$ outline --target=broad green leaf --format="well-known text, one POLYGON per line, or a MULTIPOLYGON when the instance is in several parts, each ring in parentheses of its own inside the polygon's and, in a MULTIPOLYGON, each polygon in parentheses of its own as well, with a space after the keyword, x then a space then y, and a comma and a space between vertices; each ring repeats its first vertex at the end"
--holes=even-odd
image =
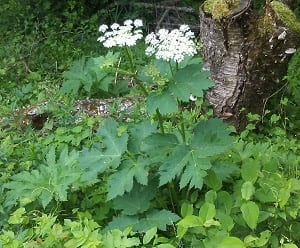
POLYGON ((165 162, 161 165, 159 169, 160 179, 160 186, 165 184, 171 181, 172 180, 181 173, 184 167, 187 163, 189 159, 190 154, 189 149, 187 146, 183 145, 178 145, 174 150, 172 153, 165 162))
POLYGON ((233 237, 228 237, 222 241, 217 247, 220 248, 246 248, 246 246, 239 238, 233 237))
MULTIPOLYGON (((150 159, 139 156, 135 162, 134 160, 132 164, 131 162, 132 168, 130 169, 134 171, 134 176, 137 182, 143 185, 147 185, 148 184, 149 166, 151 162, 150 159)), ((131 160, 126 160, 129 161, 133 161, 131 160)))
POLYGON ((225 214, 230 215, 233 204, 232 196, 226 191, 219 191, 217 195, 217 199, 215 203, 217 209, 223 211, 225 214))
MULTIPOLYGON (((156 132, 157 128, 157 125, 151 124, 150 121, 144 121, 134 125, 129 131, 128 150, 129 150, 133 153, 139 153, 141 149, 142 142, 145 138, 151 134, 156 132)), ((149 142, 150 147, 154 145, 149 142)))
POLYGON ((260 233, 260 237, 259 238, 251 235, 246 236, 244 240, 244 243, 249 247, 261 247, 265 246, 268 242, 271 236, 271 231, 267 230, 260 233))
POLYGON ((123 134, 119 136, 118 133, 118 123, 112 119, 110 118, 106 118, 108 119, 104 120, 102 125, 98 130, 96 135, 98 135, 102 138, 102 142, 105 147, 103 152, 102 157, 104 160, 103 162, 108 164, 114 169, 118 167, 120 163, 120 158, 123 153, 127 148, 128 135, 127 133, 123 133, 123 134))
POLYGON ((211 203, 205 202, 201 207, 199 211, 199 216, 203 222, 204 223, 209 220, 213 219, 215 217, 216 213, 215 205, 211 203))
POLYGON ((209 73, 201 70, 200 66, 196 64, 191 64, 181 69, 180 69, 175 73, 174 77, 174 81, 171 81, 169 88, 170 93, 174 94, 180 101, 188 102, 191 94, 199 97, 203 97, 203 91, 211 87, 213 83, 209 78, 209 73))
POLYGON ((257 225, 258 221, 259 213, 259 208, 255 202, 249 201, 247 203, 243 203, 241 207, 242 214, 243 218, 247 224, 251 229, 255 229, 257 225))
POLYGON ((172 72, 170 67, 170 63, 164 60, 160 59, 155 59, 154 62, 154 64, 159 71, 161 76, 169 79, 172 77, 172 72))
POLYGON ((61 88, 62 93, 70 93, 77 94, 83 82, 88 83, 90 83, 91 79, 91 77, 87 76, 85 73, 85 67, 86 59, 84 58, 80 58, 82 59, 73 62, 73 64, 67 72, 66 70, 63 74, 64 78, 64 81, 61 88))
POLYGON ((7 204, 14 204, 18 200, 27 199, 28 203, 32 201, 39 200, 44 208, 48 205, 53 198, 58 201, 66 201, 69 188, 72 185, 79 179, 81 173, 77 166, 77 152, 74 151, 69 153, 66 148, 61 153, 59 158, 55 163, 53 158, 55 155, 52 148, 46 156, 46 163, 47 159, 51 164, 47 165, 41 165, 38 170, 34 170, 30 172, 24 171, 16 174, 11 177, 12 180, 4 185, 4 188, 10 189, 6 199, 7 204))
POLYGON ((45 157, 46 161, 47 164, 52 166, 55 165, 56 161, 55 147, 53 145, 49 150, 45 157))
POLYGON ((205 193, 205 202, 212 203, 213 205, 216 199, 217 199, 217 195, 216 191, 212 190, 209 190, 209 191, 205 193))
POLYGON ((205 184, 210 188, 216 191, 219 191, 217 190, 221 189, 222 185, 222 181, 220 177, 212 170, 208 170, 207 172, 207 176, 205 176, 204 181, 205 184))
POLYGON ((108 168, 117 168, 120 164, 122 155, 127 148, 128 134, 124 132, 120 137, 118 134, 118 123, 112 119, 108 118, 109 119, 104 120, 101 127, 97 130, 97 135, 102 137, 102 143, 104 147, 99 148, 94 145, 90 150, 85 148, 80 154, 79 159, 79 164, 83 171, 83 174, 81 178, 81 181, 87 184, 91 184, 94 183, 97 177, 97 174, 102 172, 108 168))
POLYGON ((229 180, 230 180, 232 176, 236 171, 240 171, 240 167, 239 169, 235 164, 227 164, 221 161, 217 161, 215 162, 214 163, 214 167, 213 165, 212 169, 218 176, 222 181, 229 180))
POLYGON ((203 225, 203 226, 207 228, 207 227, 216 226, 220 226, 221 225, 219 221, 212 219, 208 219, 210 220, 206 220, 203 225))
POLYGON ((153 198, 154 197, 157 190, 157 183, 153 180, 146 186, 145 186, 135 183, 133 188, 130 192, 123 195, 124 196, 120 196, 116 197, 113 201, 113 204, 115 209, 123 210, 122 213, 126 215, 133 215, 142 213, 149 209, 150 205, 150 202, 153 198))
POLYGON ((256 161, 258 160, 251 159, 247 159, 247 160, 243 162, 241 169, 241 174, 244 181, 249 181, 253 183, 253 185, 256 181, 258 177, 260 170, 260 162, 256 161))
MULTIPOLYGON (((134 231, 134 229, 133 227, 139 224, 139 218, 136 216, 119 216, 117 217, 113 217, 113 219, 108 225, 104 231, 118 229, 122 231, 126 229, 128 227, 132 227, 134 231)), ((148 228, 147 230, 149 230, 148 228)))
POLYGON ((143 243, 144 245, 149 243, 155 236, 157 232, 157 227, 152 227, 154 228, 149 229, 145 234, 143 238, 143 243))
POLYGON ((92 149, 85 148, 80 152, 79 161, 79 165, 83 172, 80 181, 85 184, 88 185, 94 184, 97 180, 98 174, 106 170, 109 166, 109 164, 103 162, 103 156, 102 151, 95 147, 90 148, 92 149))
POLYGON ((68 70, 63 73, 64 79, 61 90, 64 93, 68 93, 77 94, 81 90, 83 90, 90 95, 94 93, 92 91, 93 87, 95 87, 105 92, 109 91, 109 86, 114 83, 114 77, 107 75, 111 69, 118 61, 119 57, 119 53, 114 53, 110 52, 105 56, 99 56, 101 57, 87 59, 83 57, 79 60, 73 62, 72 66, 68 70))
POLYGON ((108 189, 107 200, 110 200, 116 198, 117 196, 121 196, 126 192, 130 192, 133 186, 134 171, 129 168, 123 168, 112 174, 108 179, 108 189))
POLYGON ((251 199, 255 192, 255 188, 252 183, 253 182, 248 181, 246 182, 244 182, 241 189, 242 197, 243 199, 247 200, 247 201, 251 199))
POLYGON ((203 59, 199 56, 195 56, 191 57, 192 56, 186 56, 183 61, 181 61, 178 65, 178 66, 180 69, 184 68, 189 65, 194 64, 196 64, 200 67, 198 68, 201 68, 203 63, 202 64, 203 59))
POLYGON ((189 188, 193 188, 194 187, 200 189, 202 189, 203 183, 203 179, 207 174, 206 170, 210 168, 211 166, 210 161, 206 159, 203 159, 195 157, 193 153, 189 153, 189 162, 186 167, 181 177, 180 182, 180 187, 181 189, 188 185, 189 183, 189 188))
POLYGON ((288 182, 291 192, 296 192, 300 191, 300 180, 295 178, 292 178, 288 180, 288 182))
POLYGON ((193 204, 187 203, 189 202, 184 202, 181 206, 181 216, 184 217, 189 216, 187 215, 192 215, 193 213, 193 204))
POLYGON ((139 157, 136 161, 130 160, 124 160, 119 170, 112 174, 108 179, 108 200, 112 199, 119 195, 123 195, 125 192, 129 192, 133 187, 133 183, 134 177, 137 182, 143 185, 147 185, 148 181, 148 166, 150 162, 148 158, 139 157))
POLYGON ((164 115, 178 112, 178 108, 176 99, 170 94, 166 91, 163 91, 161 94, 155 93, 150 94, 147 98, 146 103, 146 111, 150 114, 156 114, 156 110, 158 109, 160 113, 160 114, 164 115))
POLYGON ((229 215, 228 215, 221 211, 218 211, 216 217, 220 223, 223 230, 227 231, 225 232, 230 232, 233 228, 235 224, 232 217, 229 215))
POLYGON ((162 115, 170 114, 178 112, 178 108, 176 99, 170 94, 166 91, 161 92, 163 93, 158 93, 156 92, 151 94, 147 97, 146 104, 146 110, 150 115, 156 114, 156 113, 157 108, 162 115))
POLYGON ((204 225, 203 224, 203 220, 198 216, 193 215, 189 215, 185 217, 177 223, 177 226, 183 226, 188 228, 192 227, 196 227, 204 225))
POLYGON ((24 220, 27 217, 25 216, 26 217, 22 216, 26 213, 26 209, 22 207, 23 208, 19 208, 12 213, 8 220, 8 223, 11 224, 21 224, 24 220))
POLYGON ((191 145, 195 152, 198 157, 206 158, 207 157, 223 153, 231 147, 233 141, 233 137, 229 136, 230 132, 226 130, 226 125, 219 119, 210 119, 206 121, 202 121, 195 127, 194 131, 194 135, 191 142, 191 145))
POLYGON ((153 133, 146 137, 142 142, 141 146, 141 150, 147 154, 153 162, 162 162, 167 159, 168 155, 178 146, 179 142, 177 138, 174 134, 167 134, 153 133))
POLYGON ((268 189, 258 188, 255 193, 255 198, 259 200, 260 202, 265 203, 272 202, 276 202, 276 200, 277 200, 275 195, 271 188, 268 189))
POLYGON ((152 211, 146 214, 146 217, 140 219, 138 224, 132 228, 136 231, 146 231, 150 229, 150 228, 157 227, 159 230, 166 231, 168 225, 173 225, 181 218, 177 215, 167 210, 164 209, 159 211, 155 210, 152 211))
POLYGON ((182 238, 185 234, 187 232, 188 228, 197 227, 202 227, 204 223, 203 223, 202 219, 198 216, 193 215, 189 215, 187 216, 186 216, 176 224, 177 226, 177 236, 180 238, 182 238))
POLYGON ((159 211, 158 210, 154 210, 148 213, 147 213, 145 217, 143 218, 139 218, 136 216, 122 216, 113 218, 113 219, 114 220, 109 223, 108 228, 109 230, 116 229, 124 230, 127 227, 132 227, 132 231, 145 232, 153 227, 157 227, 157 229, 164 231, 166 231, 167 225, 172 225, 180 219, 179 216, 167 210, 163 210, 159 211))
MULTIPOLYGON (((97 245, 83 246, 84 247, 99 247, 100 244, 100 247, 111 248, 119 248, 136 247, 140 245, 140 241, 139 238, 135 237, 128 237, 129 235, 126 230, 123 232, 117 229, 115 229, 106 233, 104 237, 103 238, 103 244, 101 241, 101 246, 99 241, 99 244, 96 246, 97 245)), ((80 246, 75 246, 78 247, 80 246)))
POLYGON ((286 205, 290 197, 290 189, 282 188, 284 189, 280 189, 278 195, 278 199, 279 205, 281 209, 286 205))

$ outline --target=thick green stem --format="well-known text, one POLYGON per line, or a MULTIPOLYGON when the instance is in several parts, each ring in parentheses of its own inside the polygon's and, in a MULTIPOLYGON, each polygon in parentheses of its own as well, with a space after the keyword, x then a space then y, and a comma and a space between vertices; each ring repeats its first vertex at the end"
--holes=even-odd
POLYGON ((135 81, 139 87, 140 87, 146 97, 148 94, 146 87, 144 86, 142 82, 141 83, 137 77, 135 67, 133 60, 132 52, 130 48, 126 46, 125 49, 130 65, 131 72, 135 80, 135 81))
POLYGON ((177 98, 177 103, 180 110, 179 114, 180 116, 180 127, 178 127, 180 133, 183 141, 185 144, 186 140, 185 129, 184 118, 182 108, 180 107, 180 103, 178 99, 177 98))
POLYGON ((174 76, 174 74, 172 66, 170 61, 169 60, 169 65, 172 76, 174 76))
POLYGON ((135 67, 133 61, 131 49, 127 46, 126 45, 125 49, 130 65, 131 73, 134 74, 135 74, 135 67))
POLYGON ((172 209, 175 214, 177 211, 176 207, 179 202, 177 193, 174 187, 174 183, 173 182, 169 182, 171 183, 168 183, 168 187, 171 200, 172 209))
POLYGON ((156 112, 159 124, 160 129, 162 134, 165 134, 163 125, 163 121, 162 116, 158 108, 157 107, 156 112))
POLYGON ((185 144, 186 141, 185 128, 183 114, 184 113, 180 112, 180 120, 181 124, 180 122, 181 127, 180 134, 181 132, 182 139, 185 144))

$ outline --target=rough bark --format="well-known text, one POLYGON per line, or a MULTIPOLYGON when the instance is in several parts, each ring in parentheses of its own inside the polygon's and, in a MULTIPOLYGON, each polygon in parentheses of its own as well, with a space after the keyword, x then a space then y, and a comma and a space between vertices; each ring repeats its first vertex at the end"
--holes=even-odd
POLYGON ((264 104, 267 98, 279 87, 282 79, 286 72, 288 60, 291 55, 290 52, 300 44, 298 34, 291 30, 279 20, 271 6, 267 4, 264 15, 258 16, 253 12, 251 0, 241 0, 239 6, 232 10, 231 14, 221 19, 215 20, 211 14, 200 8, 200 39, 203 46, 202 53, 205 64, 205 69, 211 70, 211 76, 216 85, 208 92, 206 96, 209 102, 212 103, 216 115, 228 120, 236 126, 238 130, 243 129, 246 123, 244 107, 249 112, 257 113, 261 114, 264 108, 264 104), (263 18, 267 18, 269 27, 264 27, 263 18))

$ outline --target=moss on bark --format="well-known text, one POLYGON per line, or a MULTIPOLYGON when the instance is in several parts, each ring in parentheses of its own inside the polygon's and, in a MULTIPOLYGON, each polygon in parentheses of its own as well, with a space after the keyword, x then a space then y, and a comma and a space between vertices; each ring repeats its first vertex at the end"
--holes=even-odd
POLYGON ((295 15, 289 7, 283 3, 278 1, 272 1, 270 4, 272 8, 275 12, 277 16, 278 19, 284 23, 287 27, 295 32, 299 32, 300 34, 300 21, 298 21, 295 15))

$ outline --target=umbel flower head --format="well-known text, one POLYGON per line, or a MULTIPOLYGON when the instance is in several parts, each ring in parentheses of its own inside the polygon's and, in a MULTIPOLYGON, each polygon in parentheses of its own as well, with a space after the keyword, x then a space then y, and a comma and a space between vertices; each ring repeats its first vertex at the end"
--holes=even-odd
POLYGON ((141 28, 143 25, 142 20, 138 19, 134 20, 128 20, 124 21, 124 25, 122 26, 116 23, 112 24, 109 30, 109 27, 105 24, 101 25, 99 28, 99 32, 103 33, 103 35, 96 40, 104 44, 103 45, 103 46, 108 48, 118 46, 118 47, 129 46, 133 46, 135 45, 137 40, 138 40, 144 37, 143 36, 141 28))
POLYGON ((161 29, 156 33, 151 33, 147 35, 145 41, 148 46, 145 51, 147 56, 151 56, 155 54, 156 59, 162 59, 166 61, 172 60, 176 62, 180 62, 183 61, 186 55, 192 56, 196 54, 196 46, 193 40, 195 36, 193 32, 190 29, 188 25, 181 25, 179 29, 175 29, 171 31, 165 29, 161 29))

